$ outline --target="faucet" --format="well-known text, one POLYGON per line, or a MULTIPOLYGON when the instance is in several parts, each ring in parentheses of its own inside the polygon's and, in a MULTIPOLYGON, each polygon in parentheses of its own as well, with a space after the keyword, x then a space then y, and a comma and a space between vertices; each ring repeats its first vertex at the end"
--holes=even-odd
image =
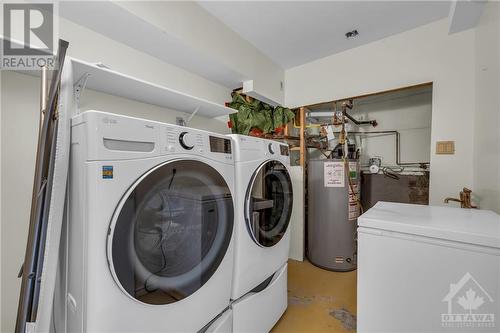
POLYGON ((459 193, 460 199, 452 198, 449 197, 444 199, 444 203, 448 203, 451 201, 455 202, 459 202, 461 204, 461 208, 477 208, 477 206, 472 205, 471 202, 471 195, 472 191, 469 189, 464 187, 460 194, 459 193))

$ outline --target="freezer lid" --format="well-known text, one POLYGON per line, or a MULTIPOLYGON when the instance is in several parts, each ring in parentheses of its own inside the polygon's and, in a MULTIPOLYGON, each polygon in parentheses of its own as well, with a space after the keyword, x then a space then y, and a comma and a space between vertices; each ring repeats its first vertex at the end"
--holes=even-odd
POLYGON ((358 226, 368 228, 377 229, 442 239, 497 248, 500 248, 500 216, 494 212, 485 210, 430 206, 397 203, 379 202, 358 218, 358 226))

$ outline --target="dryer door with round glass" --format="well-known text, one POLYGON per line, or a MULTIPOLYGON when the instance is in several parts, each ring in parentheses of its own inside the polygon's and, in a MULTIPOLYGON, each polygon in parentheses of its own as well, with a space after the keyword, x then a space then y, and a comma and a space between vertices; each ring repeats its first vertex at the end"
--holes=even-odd
POLYGON ((261 246, 270 247, 278 243, 284 235, 288 227, 292 209, 292 203, 293 197, 291 180, 288 172, 285 166, 278 161, 268 161, 261 165, 254 174, 251 180, 246 194, 245 207, 245 218, 250 235, 257 244, 261 246))
POLYGON ((234 211, 231 192, 223 177, 213 168, 205 163, 193 160, 181 160, 166 163, 151 170, 133 185, 118 207, 112 222, 108 239, 108 258, 113 276, 123 291, 136 300, 143 303, 159 305, 172 303, 184 299, 198 290, 211 278, 226 254, 232 236, 234 211))

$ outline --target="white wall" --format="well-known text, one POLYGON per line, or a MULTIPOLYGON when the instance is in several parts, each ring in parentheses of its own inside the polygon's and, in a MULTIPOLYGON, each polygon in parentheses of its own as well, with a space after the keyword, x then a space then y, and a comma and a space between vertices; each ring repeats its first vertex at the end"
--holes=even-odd
POLYGON ((194 2, 122 1, 117 3, 122 7, 178 38, 200 52, 216 59, 224 65, 236 72, 244 74, 249 80, 253 80, 255 92, 278 103, 283 105, 284 95, 280 83, 284 78, 284 70, 273 62, 255 47, 194 2))
POLYGON ((427 82, 433 82, 430 191, 430 204, 442 205, 445 197, 458 195, 459 190, 464 186, 473 187, 473 155, 473 118, 475 106, 474 29, 448 36, 448 20, 444 19, 400 34, 290 69, 285 72, 285 105, 292 107, 334 100, 376 92, 427 82), (456 155, 435 155, 435 143, 440 140, 455 140, 456 155))
POLYGON ((38 92, 35 78, 3 71, 1 90, 1 177, 2 181, 1 194, 1 266, 2 272, 1 283, 2 295, 1 299, 2 307, 1 328, 2 332, 12 332, 14 328, 20 283, 17 274, 24 258, 30 210, 31 192, 33 182, 34 164, 35 159, 38 121, 36 117, 35 107, 38 102, 38 92), (15 78, 28 78, 28 80, 11 80, 15 78), (27 89, 31 87, 35 89, 30 93, 27 89))
POLYGON ((486 6, 479 24, 476 29, 476 41, 475 45, 476 57, 476 104, 474 140, 474 190, 480 200, 479 204, 481 208, 494 210, 500 214, 500 82, 500 2, 490 2, 486 6))

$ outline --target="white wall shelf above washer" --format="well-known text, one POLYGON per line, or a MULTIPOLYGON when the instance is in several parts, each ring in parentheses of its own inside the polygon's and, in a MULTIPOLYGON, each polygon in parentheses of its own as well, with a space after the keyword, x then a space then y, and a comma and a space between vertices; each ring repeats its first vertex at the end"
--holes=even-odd
POLYGON ((90 89, 117 96, 182 112, 212 118, 231 114, 237 112, 234 109, 200 98, 149 82, 112 70, 101 65, 90 63, 72 58, 74 85, 82 84, 86 80, 84 87, 90 89))

